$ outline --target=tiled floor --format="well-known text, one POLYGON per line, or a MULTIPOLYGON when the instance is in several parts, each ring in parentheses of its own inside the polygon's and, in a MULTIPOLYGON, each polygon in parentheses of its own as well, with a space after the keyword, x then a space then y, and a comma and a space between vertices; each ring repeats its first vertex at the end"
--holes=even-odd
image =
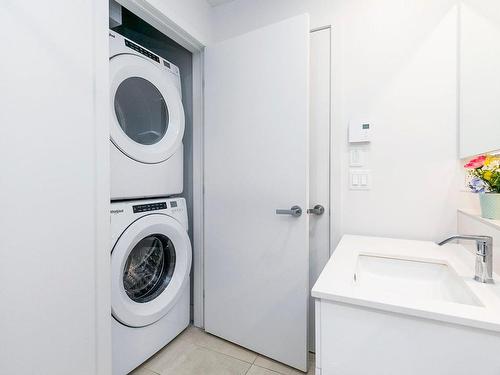
MULTIPOLYGON (((304 373, 262 356, 231 343, 209 334, 197 328, 190 326, 180 335, 162 350, 129 375, 278 375, 306 375, 304 373)), ((314 355, 310 353, 308 375, 314 374, 314 355)))

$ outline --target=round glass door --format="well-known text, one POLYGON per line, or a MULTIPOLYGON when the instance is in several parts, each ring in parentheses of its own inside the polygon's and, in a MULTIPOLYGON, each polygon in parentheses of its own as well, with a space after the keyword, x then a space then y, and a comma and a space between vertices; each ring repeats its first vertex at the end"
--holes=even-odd
POLYGON ((169 120, 169 112, 165 100, 160 92, 152 83, 141 77, 130 77, 121 82, 117 89, 114 100, 114 107, 117 119, 120 126, 126 135, 134 141, 142 145, 152 145, 157 143, 163 138, 167 131, 169 120))
POLYGON ((113 248, 111 255, 111 304, 113 317, 123 324, 132 327, 143 327, 158 321, 173 307, 185 292, 185 286, 189 281, 189 276, 191 264, 191 244, 186 230, 180 222, 170 216, 161 214, 151 214, 140 218, 127 227, 118 239, 113 248))
POLYGON ((154 234, 146 237, 139 241, 131 251, 125 263, 123 274, 123 286, 129 298, 138 303, 145 303, 154 299, 164 291, 171 281, 174 271, 176 258, 174 246, 172 242, 167 236, 159 234, 154 234))
POLYGON ((110 58, 110 140, 120 151, 132 159, 141 163, 152 164, 164 162, 178 151, 181 146, 185 127, 184 111, 180 93, 175 81, 171 75, 146 59, 141 57, 125 54, 121 54, 110 58))

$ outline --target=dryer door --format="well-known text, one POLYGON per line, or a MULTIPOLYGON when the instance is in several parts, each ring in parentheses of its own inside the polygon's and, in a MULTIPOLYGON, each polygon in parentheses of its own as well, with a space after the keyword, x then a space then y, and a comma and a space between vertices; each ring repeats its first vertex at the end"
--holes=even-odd
POLYGON ((185 121, 183 108, 180 94, 168 71, 161 69, 145 58, 128 54, 114 56, 110 61, 110 98, 111 108, 110 129, 111 141, 125 154, 136 161, 146 163, 159 163, 166 160, 173 155, 181 144, 184 131, 185 121))
POLYGON ((160 214, 152 214, 143 217, 134 222, 125 230, 116 243, 111 255, 112 289, 112 315, 123 324, 132 327, 141 327, 154 323, 164 316, 173 306, 180 296, 182 288, 188 279, 191 265, 191 247, 189 238, 186 231, 178 221, 169 216, 160 214))

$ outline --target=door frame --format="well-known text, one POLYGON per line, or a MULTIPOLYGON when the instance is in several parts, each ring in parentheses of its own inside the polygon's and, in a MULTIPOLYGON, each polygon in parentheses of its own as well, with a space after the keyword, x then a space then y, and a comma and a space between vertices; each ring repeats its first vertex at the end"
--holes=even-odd
POLYGON ((329 240, 330 246, 329 255, 331 256, 340 238, 340 196, 341 178, 340 180, 341 169, 340 158, 336 150, 340 150, 340 142, 342 136, 334 125, 334 98, 333 87, 335 81, 334 72, 334 44, 335 28, 330 24, 311 28, 310 34, 320 31, 329 30, 330 38, 330 76, 329 101, 330 105, 329 122, 329 200, 330 213, 329 240))
POLYGON ((112 318, 110 313, 111 309, 110 232, 110 218, 109 214, 110 198, 110 177, 109 116, 109 47, 108 26, 109 8, 107 3, 97 0, 93 0, 93 46, 94 52, 91 58, 94 66, 93 88, 94 92, 94 123, 95 187, 94 196, 95 212, 94 216, 95 236, 94 260, 95 314, 95 375, 107 375, 111 373, 112 364, 111 331, 112 318))
MULTIPOLYGON (((330 78, 329 83, 329 118, 328 122, 329 126, 329 143, 328 147, 329 157, 328 156, 329 164, 328 168, 329 172, 328 177, 329 193, 328 197, 329 217, 328 239, 329 247, 328 257, 332 255, 338 241, 337 237, 339 232, 338 219, 338 214, 339 210, 335 199, 335 195, 340 189, 339 181, 340 167, 339 158, 333 151, 340 149, 337 145, 340 138, 333 125, 333 79, 333 58, 334 30, 332 24, 327 24, 322 26, 311 28, 310 32, 311 38, 314 33, 319 32, 328 31, 329 35, 329 74, 330 78)), ((308 348, 310 352, 316 352, 315 341, 311 341, 311 332, 309 332, 309 343, 308 348)), ((316 319, 316 316, 310 314, 309 319, 316 319)))
POLYGON ((204 324, 204 262, 203 258, 204 250, 204 216, 203 212, 204 202, 203 192, 204 180, 204 82, 204 53, 205 43, 194 37, 186 31, 164 13, 144 0, 115 0, 120 4, 182 46, 193 54, 193 175, 193 245, 192 269, 194 281, 193 289, 194 325, 203 329, 204 324))

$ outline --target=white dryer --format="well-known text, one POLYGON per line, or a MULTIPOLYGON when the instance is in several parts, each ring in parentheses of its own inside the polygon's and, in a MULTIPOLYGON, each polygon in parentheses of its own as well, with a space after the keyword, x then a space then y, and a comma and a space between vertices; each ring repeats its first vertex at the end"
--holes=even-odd
POLYGON ((182 193, 183 187, 183 148, 182 139, 184 134, 185 120, 182 98, 180 74, 178 67, 166 60, 115 32, 109 31, 110 49, 110 122, 111 200, 166 196, 182 193))
POLYGON ((123 375, 128 373, 154 354, 168 343, 188 326, 190 317, 189 308, 190 285, 189 278, 192 257, 190 240, 187 233, 188 223, 185 199, 181 198, 168 199, 145 200, 111 203, 112 250, 111 254, 112 344, 112 355, 113 375, 123 375))

